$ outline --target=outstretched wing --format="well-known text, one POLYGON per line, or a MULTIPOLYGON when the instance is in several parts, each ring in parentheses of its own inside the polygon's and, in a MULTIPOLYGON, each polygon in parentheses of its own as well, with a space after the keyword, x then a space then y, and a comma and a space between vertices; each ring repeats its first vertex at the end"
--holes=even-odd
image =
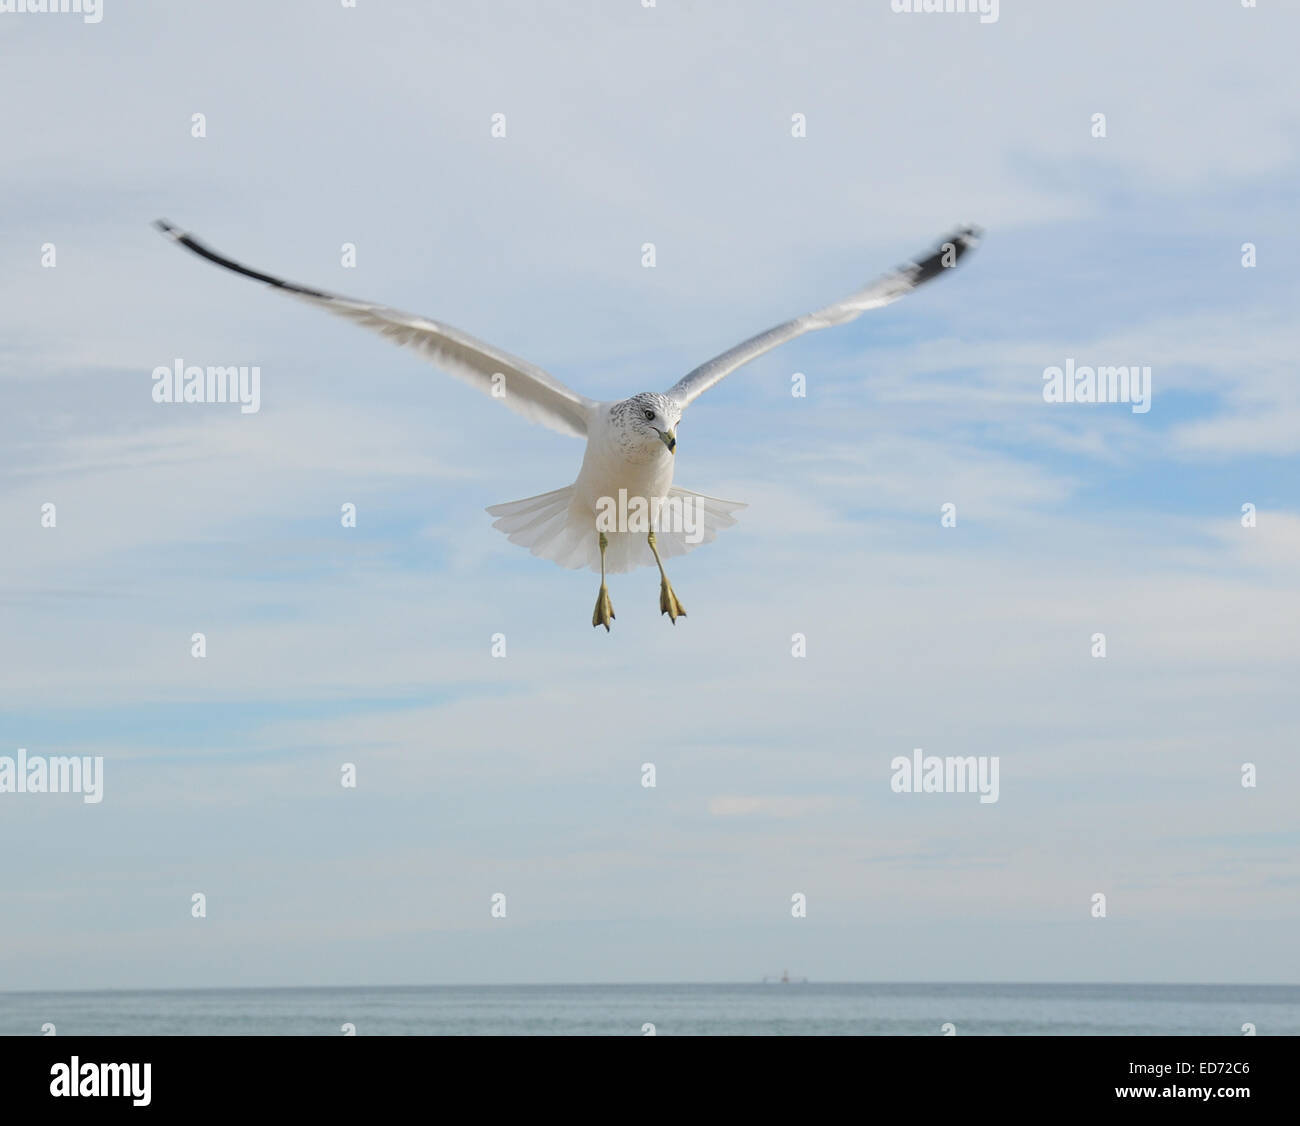
POLYGON ((978 243, 981 231, 969 226, 954 233, 940 243, 925 258, 900 267, 839 302, 776 326, 741 343, 691 371, 666 393, 684 407, 731 372, 766 352, 806 332, 849 322, 868 310, 890 304, 953 266, 978 243))
POLYGON ((160 219, 155 225, 180 245, 220 266, 269 285, 375 331, 402 346, 411 347, 443 371, 501 399, 507 407, 526 418, 563 433, 585 438, 589 408, 596 403, 577 393, 540 368, 451 327, 414 314, 297 285, 251 269, 218 254, 187 233, 160 219))

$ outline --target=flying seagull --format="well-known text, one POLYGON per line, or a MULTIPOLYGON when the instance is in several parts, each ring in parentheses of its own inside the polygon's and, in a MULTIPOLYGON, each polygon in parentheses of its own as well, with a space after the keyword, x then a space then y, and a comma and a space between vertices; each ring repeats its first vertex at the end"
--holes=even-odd
POLYGON ((164 220, 155 225, 178 244, 216 264, 335 313, 423 354, 433 365, 498 398, 518 414, 559 432, 587 439, 584 458, 575 483, 558 490, 487 508, 495 527, 536 555, 571 569, 588 566, 602 577, 591 624, 609 629, 614 616, 605 576, 655 564, 661 576, 660 607, 673 624, 687 613, 664 572, 663 558, 683 554, 736 522, 732 514, 746 505, 698 494, 673 485, 678 426, 684 411, 699 395, 748 362, 802 333, 850 322, 866 311, 888 305, 954 266, 978 241, 981 232, 972 226, 957 230, 917 260, 899 267, 838 302, 768 329, 697 367, 664 392, 644 392, 616 402, 595 401, 576 392, 540 368, 454 328, 417 315, 287 282, 230 260, 164 220))

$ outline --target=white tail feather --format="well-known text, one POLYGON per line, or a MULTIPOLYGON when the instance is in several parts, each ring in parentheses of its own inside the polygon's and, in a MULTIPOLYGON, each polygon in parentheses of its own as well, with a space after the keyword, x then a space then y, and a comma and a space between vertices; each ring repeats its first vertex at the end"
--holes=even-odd
MULTIPOLYGON (((544 494, 491 506, 486 511, 497 518, 492 525, 505 533, 511 542, 528 548, 532 554, 573 570, 585 567, 600 573, 600 553, 594 512, 574 502, 574 485, 544 494)), ((664 560, 685 554, 701 543, 713 542, 720 530, 737 523, 733 513, 747 507, 745 503, 723 500, 672 486, 667 497, 691 501, 691 515, 700 521, 689 534, 684 530, 656 532, 659 555, 664 560)), ((606 573, 622 573, 644 566, 654 566, 654 557, 642 532, 608 532, 605 565, 606 573)))

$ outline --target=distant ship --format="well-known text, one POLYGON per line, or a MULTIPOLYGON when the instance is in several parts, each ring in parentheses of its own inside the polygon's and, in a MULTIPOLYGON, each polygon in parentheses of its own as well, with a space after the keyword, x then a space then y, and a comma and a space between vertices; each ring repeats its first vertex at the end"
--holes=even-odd
POLYGON ((770 976, 766 976, 762 979, 763 983, 796 984, 807 984, 809 980, 805 977, 792 979, 789 975, 787 970, 783 969, 781 976, 778 978, 770 976))

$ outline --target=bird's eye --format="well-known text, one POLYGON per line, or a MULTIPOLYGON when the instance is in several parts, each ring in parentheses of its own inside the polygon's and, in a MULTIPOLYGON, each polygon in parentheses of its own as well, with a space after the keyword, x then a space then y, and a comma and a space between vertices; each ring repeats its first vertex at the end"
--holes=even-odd
POLYGON ((654 420, 655 416, 654 412, 650 410, 646 410, 644 413, 646 420, 654 420))

